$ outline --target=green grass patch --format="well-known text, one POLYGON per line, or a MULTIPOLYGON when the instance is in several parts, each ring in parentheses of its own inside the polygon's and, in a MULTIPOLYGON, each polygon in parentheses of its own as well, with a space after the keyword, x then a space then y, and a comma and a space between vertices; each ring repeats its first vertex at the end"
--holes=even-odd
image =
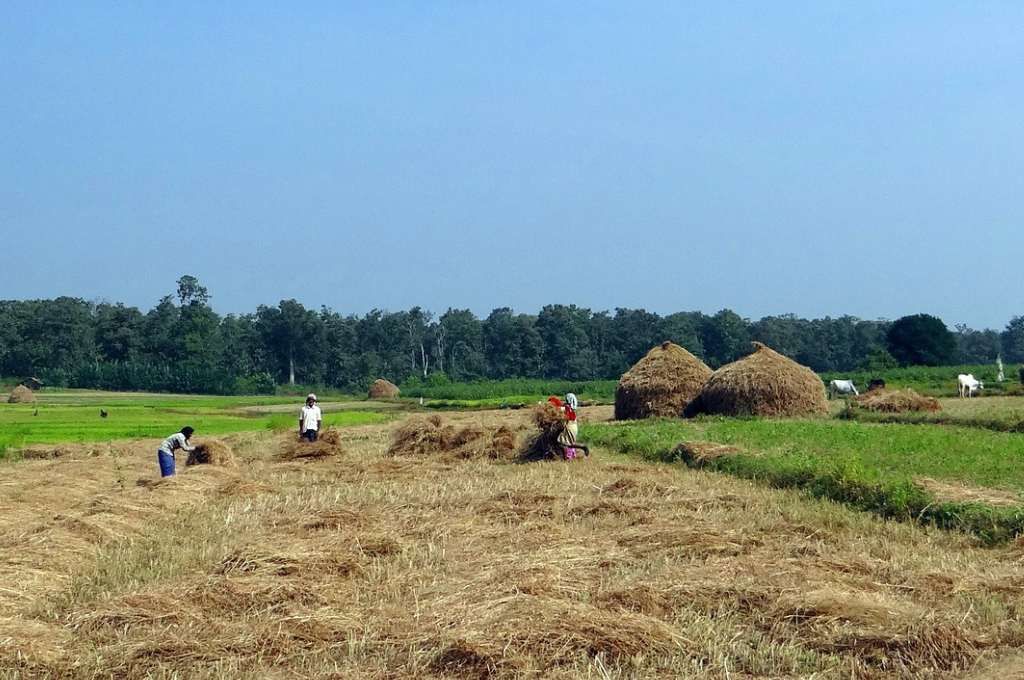
POLYGON ((438 384, 408 382, 401 384, 402 398, 417 398, 422 397, 426 400, 440 400, 454 403, 483 402, 498 404, 502 401, 528 403, 544 399, 552 395, 563 395, 569 392, 575 393, 580 399, 606 403, 613 401, 617 380, 570 381, 535 379, 508 379, 457 383, 445 382, 438 384))
MULTIPOLYGON (((0 404, 0 458, 25 445, 87 442, 134 438, 163 438, 187 424, 195 428, 197 436, 220 435, 244 431, 297 428, 300 403, 289 397, 212 397, 88 392, 74 393, 48 393, 43 391, 37 404, 0 404), (281 412, 265 411, 258 407, 286 407, 295 407, 281 412), (101 417, 100 410, 107 411, 107 417, 101 417)), ((330 411, 332 404, 325 404, 324 422, 326 426, 344 427, 385 421, 390 417, 383 413, 361 409, 330 411)))
POLYGON ((951 397, 957 394, 957 375, 962 374, 972 374, 978 379, 984 382, 985 387, 984 392, 989 395, 1021 394, 1022 387, 1018 379, 1020 364, 1005 364, 1004 369, 1004 383, 997 382, 997 368, 994 364, 943 366, 934 367, 918 366, 885 369, 878 371, 865 371, 827 372, 819 375, 826 384, 832 379, 851 379, 861 391, 866 390, 871 379, 878 377, 885 379, 888 388, 900 389, 909 387, 922 394, 930 396, 942 396, 951 397))
POLYGON ((1024 490, 1024 436, 959 427, 931 427, 824 420, 700 419, 693 421, 658 420, 615 425, 595 424, 582 427, 581 440, 655 460, 677 460, 676 446, 683 441, 705 440, 736 446, 745 453, 723 457, 707 463, 705 467, 777 487, 803 489, 814 497, 827 498, 892 519, 923 521, 945 528, 965 530, 990 543, 1008 540, 1024 531, 1024 506, 1000 507, 979 503, 944 502, 914 483, 917 478, 925 477, 982 488, 1024 490))

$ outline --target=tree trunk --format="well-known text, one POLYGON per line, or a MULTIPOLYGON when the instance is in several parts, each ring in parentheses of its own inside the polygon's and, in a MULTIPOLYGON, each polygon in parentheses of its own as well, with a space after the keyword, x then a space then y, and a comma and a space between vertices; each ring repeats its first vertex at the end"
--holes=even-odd
POLYGON ((295 370, 293 354, 290 349, 289 356, 289 385, 295 385, 295 370))

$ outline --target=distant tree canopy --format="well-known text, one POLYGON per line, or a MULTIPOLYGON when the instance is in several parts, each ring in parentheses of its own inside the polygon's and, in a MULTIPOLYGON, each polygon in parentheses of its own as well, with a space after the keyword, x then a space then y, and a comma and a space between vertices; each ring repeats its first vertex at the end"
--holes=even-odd
POLYGON ((312 311, 294 299, 258 307, 252 314, 220 316, 209 305, 211 295, 195 276, 180 277, 175 290, 146 312, 118 303, 93 303, 67 296, 50 300, 0 301, 0 376, 41 376, 49 384, 92 388, 223 393, 268 391, 277 384, 289 382, 362 390, 378 376, 399 384, 409 379, 462 381, 486 378, 552 378, 576 380, 617 378, 653 346, 666 339, 678 343, 714 368, 749 353, 751 340, 759 340, 819 372, 880 368, 890 364, 985 363, 1001 352, 1008 362, 1024 361, 1024 317, 1015 317, 1003 333, 958 326, 954 335, 937 318, 919 314, 892 322, 844 317, 806 320, 789 314, 751 321, 726 308, 713 315, 681 311, 664 316, 642 309, 617 308, 614 313, 567 305, 546 305, 534 316, 499 307, 482 320, 469 310, 449 308, 438 316, 417 306, 407 311, 374 310, 364 315, 343 315, 327 308, 312 311))
POLYGON ((889 329, 887 335, 888 351, 902 366, 913 365, 937 366, 953 363, 958 359, 958 349, 957 340, 940 319, 927 314, 918 314, 903 317, 895 321, 889 329))

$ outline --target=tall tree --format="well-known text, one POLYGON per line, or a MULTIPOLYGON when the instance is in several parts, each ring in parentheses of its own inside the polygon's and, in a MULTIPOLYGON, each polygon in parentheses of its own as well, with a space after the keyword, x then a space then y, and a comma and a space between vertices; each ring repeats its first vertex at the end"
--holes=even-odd
POLYGON ((957 357, 957 343, 953 335, 941 320, 928 314, 918 314, 902 317, 894 322, 887 335, 888 351, 903 365, 920 365, 935 366, 953 363, 957 357))

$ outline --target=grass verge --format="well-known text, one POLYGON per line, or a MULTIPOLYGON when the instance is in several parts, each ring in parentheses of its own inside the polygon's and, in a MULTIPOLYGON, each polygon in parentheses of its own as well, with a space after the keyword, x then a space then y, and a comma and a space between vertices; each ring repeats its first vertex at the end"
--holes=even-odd
POLYGON ((971 533, 987 544, 1003 542, 1024 532, 1024 505, 1020 504, 1020 491, 1024 489, 1024 439, 1010 434, 980 431, 961 427, 930 428, 910 425, 887 425, 842 421, 777 421, 753 419, 703 419, 690 422, 659 420, 625 424, 584 426, 581 437, 586 441, 652 460, 678 461, 752 480, 777 488, 798 488, 817 498, 826 498, 891 519, 916 521, 971 533), (700 462, 681 455, 678 445, 684 441, 712 441, 737 447, 737 452, 700 462), (950 489, 963 489, 963 493, 944 498, 921 480, 938 480, 950 489), (986 490, 1003 503, 985 502, 986 490))

